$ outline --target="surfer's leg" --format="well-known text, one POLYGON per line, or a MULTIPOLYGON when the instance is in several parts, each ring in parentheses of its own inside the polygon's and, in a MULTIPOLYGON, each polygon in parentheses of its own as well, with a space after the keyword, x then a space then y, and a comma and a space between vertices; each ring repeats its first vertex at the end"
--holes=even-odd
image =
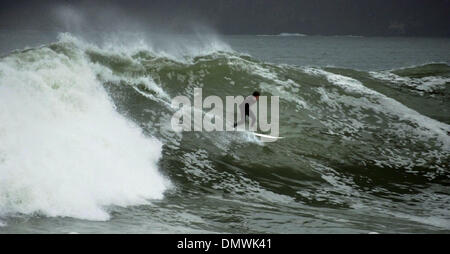
POLYGON ((248 114, 250 119, 251 119, 251 125, 249 126, 253 127, 257 120, 255 114, 254 115, 253 111, 249 110, 248 114))
POLYGON ((240 121, 235 123, 235 128, 238 124, 239 125, 245 122, 245 115, 243 114, 241 114, 241 119, 239 120, 240 121))
POLYGON ((240 122, 235 122, 234 125, 234 127, 238 127, 236 126, 239 125, 245 122, 245 110, 244 108, 240 108, 241 118, 239 121, 240 122))

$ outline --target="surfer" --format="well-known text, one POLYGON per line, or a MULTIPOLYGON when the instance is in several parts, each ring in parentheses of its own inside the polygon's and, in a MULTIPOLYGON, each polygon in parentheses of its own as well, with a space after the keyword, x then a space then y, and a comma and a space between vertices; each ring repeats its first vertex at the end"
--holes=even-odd
POLYGON ((236 128, 238 124, 239 125, 245 122, 246 117, 250 117, 251 121, 251 128, 256 122, 256 117, 254 113, 250 110, 250 106, 256 103, 257 102, 260 95, 259 91, 254 91, 252 95, 248 96, 239 106, 239 107, 241 114, 241 118, 239 122, 235 122, 233 127, 236 128))

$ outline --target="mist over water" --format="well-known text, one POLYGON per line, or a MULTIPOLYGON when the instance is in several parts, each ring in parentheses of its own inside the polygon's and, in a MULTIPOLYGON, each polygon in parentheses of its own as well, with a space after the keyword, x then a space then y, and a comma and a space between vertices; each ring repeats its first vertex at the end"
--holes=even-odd
MULTIPOLYGON (((78 233, 181 233, 343 233, 385 233, 450 232, 449 198, 450 118, 449 91, 450 75, 448 39, 297 36, 221 36, 202 26, 193 26, 187 34, 145 25, 113 8, 97 16, 93 26, 90 13, 58 5, 54 13, 65 27, 65 33, 49 34, 46 42, 36 32, 16 31, 12 39, 30 37, 30 47, 24 50, 21 44, 13 49, 14 41, 3 41, 0 65, 0 232, 78 233), (171 99, 181 94, 192 98, 194 88, 202 88, 204 97, 214 95, 221 97, 251 94, 256 89, 264 95, 280 96, 280 134, 284 139, 271 143, 261 143, 252 134, 227 132, 192 132, 176 133, 171 129, 170 120, 175 110, 170 105, 171 99), (109 22, 113 17, 122 17, 127 23, 109 22)), ((3 39, 10 33, 0 32, 3 39)))

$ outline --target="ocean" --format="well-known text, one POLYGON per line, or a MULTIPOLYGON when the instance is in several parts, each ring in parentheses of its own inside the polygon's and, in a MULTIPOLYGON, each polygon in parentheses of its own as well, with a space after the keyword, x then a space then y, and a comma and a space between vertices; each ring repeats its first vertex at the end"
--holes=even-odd
POLYGON ((0 31, 0 233, 334 233, 450 233, 450 38, 369 37, 353 36, 310 36, 298 34, 265 35, 169 34, 139 34, 133 33, 87 34, 54 33, 34 31, 0 31), (202 88, 203 96, 246 96, 257 90, 266 96, 279 96, 279 135, 285 138, 273 142, 263 143, 243 132, 173 132, 170 119, 176 111, 171 105, 172 98, 180 95, 192 98, 194 88, 202 88))

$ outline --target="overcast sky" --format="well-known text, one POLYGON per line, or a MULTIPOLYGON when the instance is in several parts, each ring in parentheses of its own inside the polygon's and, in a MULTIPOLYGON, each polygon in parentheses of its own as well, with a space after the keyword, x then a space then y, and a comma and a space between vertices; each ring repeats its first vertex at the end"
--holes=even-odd
POLYGON ((58 0, 40 0, 18 1, 2 0, 0 4, 0 29, 27 29, 50 30, 91 29, 157 29, 178 32, 189 32, 192 27, 205 27, 224 34, 277 34, 281 32, 329 35, 403 36, 439 36, 450 37, 450 0, 181 0, 130 0, 124 1, 114 0, 108 1, 58 0))

